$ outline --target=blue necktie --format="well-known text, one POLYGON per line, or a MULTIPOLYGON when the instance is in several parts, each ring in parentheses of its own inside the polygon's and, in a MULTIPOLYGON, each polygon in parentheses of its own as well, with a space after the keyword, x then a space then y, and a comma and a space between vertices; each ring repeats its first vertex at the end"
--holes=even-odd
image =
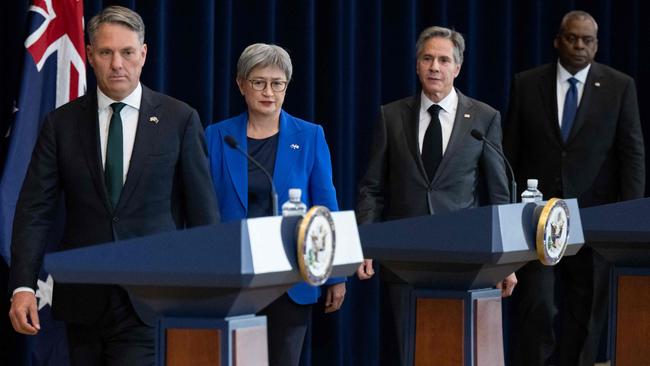
POLYGON ((569 135, 574 122, 577 110, 578 104, 578 94, 576 85, 578 80, 572 77, 567 80, 569 82, 570 86, 566 93, 562 118, 561 129, 562 137, 565 143, 568 139, 569 135))
POLYGON ((120 114, 121 110, 126 104, 117 102, 110 105, 113 111, 110 121, 107 142, 107 146, 104 176, 107 192, 114 210, 119 200, 123 184, 123 133, 122 120, 120 114))

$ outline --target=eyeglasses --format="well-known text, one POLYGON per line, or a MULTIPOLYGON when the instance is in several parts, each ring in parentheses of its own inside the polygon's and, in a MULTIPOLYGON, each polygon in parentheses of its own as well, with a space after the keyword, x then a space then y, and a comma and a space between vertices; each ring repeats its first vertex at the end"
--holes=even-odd
POLYGON ((581 37, 574 34, 568 33, 562 33, 562 38, 567 42, 574 45, 578 43, 579 40, 583 40, 582 41, 585 46, 589 46, 596 42, 596 37, 590 36, 583 36, 581 37))
MULTIPOLYGON (((252 88, 257 91, 262 91, 266 89, 269 81, 262 79, 251 79, 247 80, 250 82, 252 88)), ((288 84, 288 81, 278 80, 271 80, 270 83, 272 91, 277 92, 284 92, 288 84)))

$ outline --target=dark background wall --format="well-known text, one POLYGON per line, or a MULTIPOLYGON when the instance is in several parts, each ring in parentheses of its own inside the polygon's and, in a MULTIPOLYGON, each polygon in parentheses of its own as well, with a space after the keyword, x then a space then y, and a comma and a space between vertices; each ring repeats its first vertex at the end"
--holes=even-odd
MULTIPOLYGON (((465 35, 467 44, 464 64, 456 84, 465 94, 484 101, 505 113, 510 79, 514 73, 556 59, 552 42, 562 15, 571 9, 582 9, 591 13, 599 23, 599 50, 597 59, 633 76, 637 82, 644 130, 648 133, 648 102, 650 78, 647 65, 649 29, 645 2, 640 0, 552 1, 429 1, 314 0, 272 1, 231 0, 221 1, 108 1, 84 0, 86 20, 106 5, 125 5, 138 11, 144 17, 149 54, 141 80, 148 86, 186 101, 198 110, 205 125, 239 113, 245 108, 234 82, 236 60, 245 46, 255 42, 275 43, 289 49, 294 65, 294 77, 289 88, 284 108, 292 114, 323 124, 332 151, 335 181, 341 206, 348 209, 354 206, 356 184, 364 166, 368 141, 379 105, 417 92, 417 81, 414 70, 414 43, 420 31, 428 25, 441 25, 454 28, 465 35)), ((25 35, 27 0, 14 0, 0 4, 1 31, 0 118, 4 132, 11 118, 13 101, 18 93, 25 35)), ((89 68, 89 88, 94 88, 94 80, 89 68)))
MULTIPOLYGON (((354 208, 357 182, 365 167, 369 138, 380 104, 419 92, 415 72, 414 44, 420 31, 431 24, 455 28, 466 36, 467 47, 464 64, 455 85, 466 94, 505 112, 510 81, 513 74, 528 68, 556 60, 552 42, 562 15, 570 10, 581 9, 590 12, 599 23, 599 49, 596 59, 629 74, 636 80, 642 121, 646 142, 650 131, 650 78, 648 63, 650 33, 646 0, 545 1, 399 0, 304 0, 122 1, 84 0, 86 22, 104 6, 117 4, 133 8, 143 16, 147 29, 148 57, 142 77, 145 85, 188 102, 198 110, 205 125, 242 112, 245 107, 234 82, 236 61, 244 47, 255 42, 277 43, 289 50, 294 64, 294 77, 289 87, 284 108, 294 115, 323 124, 332 153, 335 183, 341 208, 354 208)), ((377 359, 376 320, 376 282, 361 286, 353 281, 348 285, 351 293, 341 314, 336 315, 334 324, 349 324, 351 318, 359 326, 333 330, 331 364, 372 364, 377 359)), ((27 0, 14 0, 0 2, 0 161, 4 161, 6 141, 2 138, 11 122, 13 102, 18 94, 26 28, 27 0)), ((89 67, 88 88, 96 87, 89 67)), ((7 312, 0 307, 0 318, 7 312)))

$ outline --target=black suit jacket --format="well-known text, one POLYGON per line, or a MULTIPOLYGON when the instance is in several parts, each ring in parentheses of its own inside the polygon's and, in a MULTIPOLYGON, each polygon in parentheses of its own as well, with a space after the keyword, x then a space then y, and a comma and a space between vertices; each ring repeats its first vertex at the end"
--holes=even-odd
MULTIPOLYGON (((47 240, 48 232, 55 218, 57 198, 63 193, 66 215, 64 233, 59 249, 63 250, 179 229, 185 227, 211 224, 218 221, 216 198, 211 184, 203 129, 196 111, 180 101, 152 91, 143 86, 142 96, 133 151, 127 176, 117 207, 112 209, 104 183, 98 126, 97 95, 93 92, 62 106, 47 116, 38 139, 19 198, 14 219, 10 281, 10 289, 25 286, 35 288, 47 240)), ((110 286, 55 284, 53 310, 55 316, 67 321, 91 323, 99 318, 105 308, 110 286)))
POLYGON ((504 162, 496 153, 470 135, 471 130, 475 129, 499 146, 501 142, 500 112, 483 103, 465 96, 457 91, 459 100, 454 124, 448 145, 432 182, 428 180, 419 149, 418 136, 420 94, 382 106, 371 147, 368 169, 360 183, 359 199, 356 210, 358 223, 364 223, 440 213, 479 206, 479 185, 484 184, 490 204, 508 203, 509 194, 504 162))
POLYGON ((508 117, 504 130, 504 148, 516 174, 520 191, 526 189, 526 178, 539 178, 539 188, 545 197, 577 198, 583 207, 643 197, 645 186, 645 170, 643 138, 640 125, 635 85, 632 78, 607 66, 593 62, 589 71, 575 120, 567 142, 563 142, 559 126, 556 87, 557 63, 549 64, 515 75, 511 89, 508 117))

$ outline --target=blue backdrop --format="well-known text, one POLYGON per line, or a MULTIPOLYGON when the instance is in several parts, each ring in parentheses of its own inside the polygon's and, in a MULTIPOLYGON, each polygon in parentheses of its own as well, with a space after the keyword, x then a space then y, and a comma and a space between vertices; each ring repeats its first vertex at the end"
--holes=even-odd
MULTIPOLYGON (((340 206, 344 209, 354 208, 357 181, 365 166, 370 135, 380 104, 416 93, 418 84, 415 73, 414 44, 420 31, 431 24, 455 28, 466 36, 467 46, 464 63, 456 84, 465 94, 484 101, 505 113, 510 80, 514 73, 556 59, 552 42, 562 15, 573 8, 589 11, 599 23, 599 49, 596 59, 629 74, 636 79, 644 134, 648 142, 650 108, 648 104, 650 90, 647 1, 637 0, 551 1, 483 1, 461 0, 449 1, 309 0, 117 1, 84 0, 86 21, 104 6, 118 4, 133 8, 143 16, 147 29, 148 57, 142 77, 143 82, 150 87, 184 100, 197 109, 205 125, 239 113, 245 108, 234 81, 236 60, 246 45, 256 42, 276 43, 289 50, 294 64, 294 75, 285 102, 285 109, 294 115, 323 124, 332 154, 335 180, 340 206)), ((316 317, 315 337, 324 345, 313 350, 314 364, 341 365, 375 365, 378 359, 378 284, 374 281, 363 283, 351 280, 346 301, 340 314, 316 317)), ((15 0, 0 3, 0 132, 3 137, 10 124, 13 104, 18 92, 26 27, 27 0, 15 0)), ((6 322, 5 300, 0 308, 0 320, 6 322)), ((95 88, 94 79, 89 69, 88 88, 95 88)), ((7 343, 0 339, 0 351, 8 352, 7 343)), ((1 151, 6 151, 6 141, 2 141, 1 151)), ((1 329, 0 338, 9 334, 1 329)))

